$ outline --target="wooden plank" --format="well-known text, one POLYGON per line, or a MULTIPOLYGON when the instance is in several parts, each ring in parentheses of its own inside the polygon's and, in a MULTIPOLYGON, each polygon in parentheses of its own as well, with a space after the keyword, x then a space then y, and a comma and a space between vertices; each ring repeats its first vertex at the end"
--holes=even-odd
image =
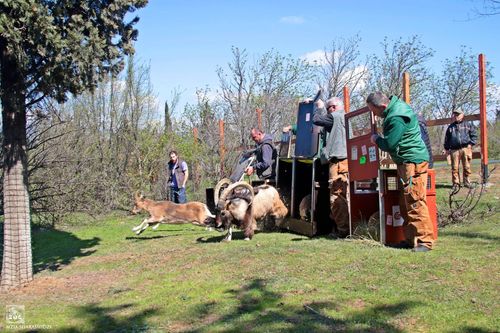
MULTIPOLYGON (((440 118, 442 119, 438 119, 430 120, 426 121, 427 126, 431 126, 448 125, 452 123, 452 118, 440 118)), ((479 121, 480 119, 480 114, 474 114, 472 115, 467 115, 464 117, 464 121, 479 121)))

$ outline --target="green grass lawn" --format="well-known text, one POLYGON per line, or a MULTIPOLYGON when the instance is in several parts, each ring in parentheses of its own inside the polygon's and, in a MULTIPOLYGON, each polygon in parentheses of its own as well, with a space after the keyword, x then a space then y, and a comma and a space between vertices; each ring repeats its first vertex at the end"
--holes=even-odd
MULTIPOLYGON (((33 233, 33 248, 35 279, 30 285, 0 296, 0 305, 25 305, 25 325, 49 325, 52 332, 500 332, 499 280, 500 229, 497 215, 484 216, 481 212, 488 205, 498 205, 499 191, 494 187, 489 190, 480 206, 466 224, 441 229, 436 249, 426 254, 387 248, 371 241, 310 238, 289 233, 258 233, 252 241, 245 242, 239 232, 232 243, 218 243, 224 235, 191 225, 162 225, 156 232, 149 229, 138 237, 130 230, 142 218, 116 215, 90 223, 62 227, 57 230, 38 230, 33 233)), ((448 189, 442 185, 438 192, 438 198, 446 198, 448 189)), ((0 331, 7 330, 5 318, 0 320, 0 331)))

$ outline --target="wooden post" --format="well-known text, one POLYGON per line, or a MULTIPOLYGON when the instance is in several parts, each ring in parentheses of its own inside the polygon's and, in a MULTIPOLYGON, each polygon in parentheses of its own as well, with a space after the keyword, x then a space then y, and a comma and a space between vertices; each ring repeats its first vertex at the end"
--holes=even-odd
POLYGON ((262 112, 263 110, 259 108, 257 108, 256 111, 257 115, 257 119, 258 129, 262 131, 262 112))
POLYGON ((489 177, 488 164, 488 154, 487 131, 487 125, 486 102, 486 74, 485 69, 486 63, 484 54, 479 54, 479 80, 480 114, 480 132, 481 150, 482 162, 481 160, 482 180, 484 184, 489 177))
POLYGON ((350 101, 349 90, 347 86, 344 86, 343 89, 343 93, 344 109, 346 113, 350 112, 350 101))
POLYGON ((224 136, 224 122, 221 118, 219 121, 219 127, 220 147, 220 169, 221 177, 223 177, 224 173, 224 163, 225 155, 224 136))
MULTIPOLYGON (((200 177, 198 159, 195 159, 193 163, 193 172, 192 177, 194 180, 194 185, 195 191, 197 191, 199 186, 199 181, 200 177)), ((194 142, 193 146, 196 153, 197 155, 198 139, 198 130, 195 126, 193 129, 193 134, 194 142)))
POLYGON ((403 75, 403 100, 408 104, 410 104, 410 79, 409 74, 408 72, 404 72, 403 75))

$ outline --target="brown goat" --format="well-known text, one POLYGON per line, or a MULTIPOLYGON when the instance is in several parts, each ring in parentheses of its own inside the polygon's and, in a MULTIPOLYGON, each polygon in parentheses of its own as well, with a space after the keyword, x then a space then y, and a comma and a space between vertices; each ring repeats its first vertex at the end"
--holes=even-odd
POLYGON ((155 201, 147 199, 137 193, 135 195, 135 203, 131 213, 137 214, 142 210, 147 211, 150 215, 150 217, 143 220, 141 224, 131 229, 137 234, 142 233, 149 225, 153 225, 153 229, 155 229, 162 223, 168 224, 171 223, 188 223, 190 222, 197 225, 206 226, 209 221, 215 217, 204 203, 198 202, 191 202, 183 204, 177 204, 170 201, 155 201))

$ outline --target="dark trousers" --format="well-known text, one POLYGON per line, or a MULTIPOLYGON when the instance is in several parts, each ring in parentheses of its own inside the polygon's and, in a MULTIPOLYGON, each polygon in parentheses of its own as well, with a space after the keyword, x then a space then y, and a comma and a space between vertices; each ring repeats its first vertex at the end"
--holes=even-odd
POLYGON ((170 189, 170 193, 169 200, 176 203, 185 203, 187 202, 186 193, 186 189, 184 188, 180 188, 172 186, 170 189))

